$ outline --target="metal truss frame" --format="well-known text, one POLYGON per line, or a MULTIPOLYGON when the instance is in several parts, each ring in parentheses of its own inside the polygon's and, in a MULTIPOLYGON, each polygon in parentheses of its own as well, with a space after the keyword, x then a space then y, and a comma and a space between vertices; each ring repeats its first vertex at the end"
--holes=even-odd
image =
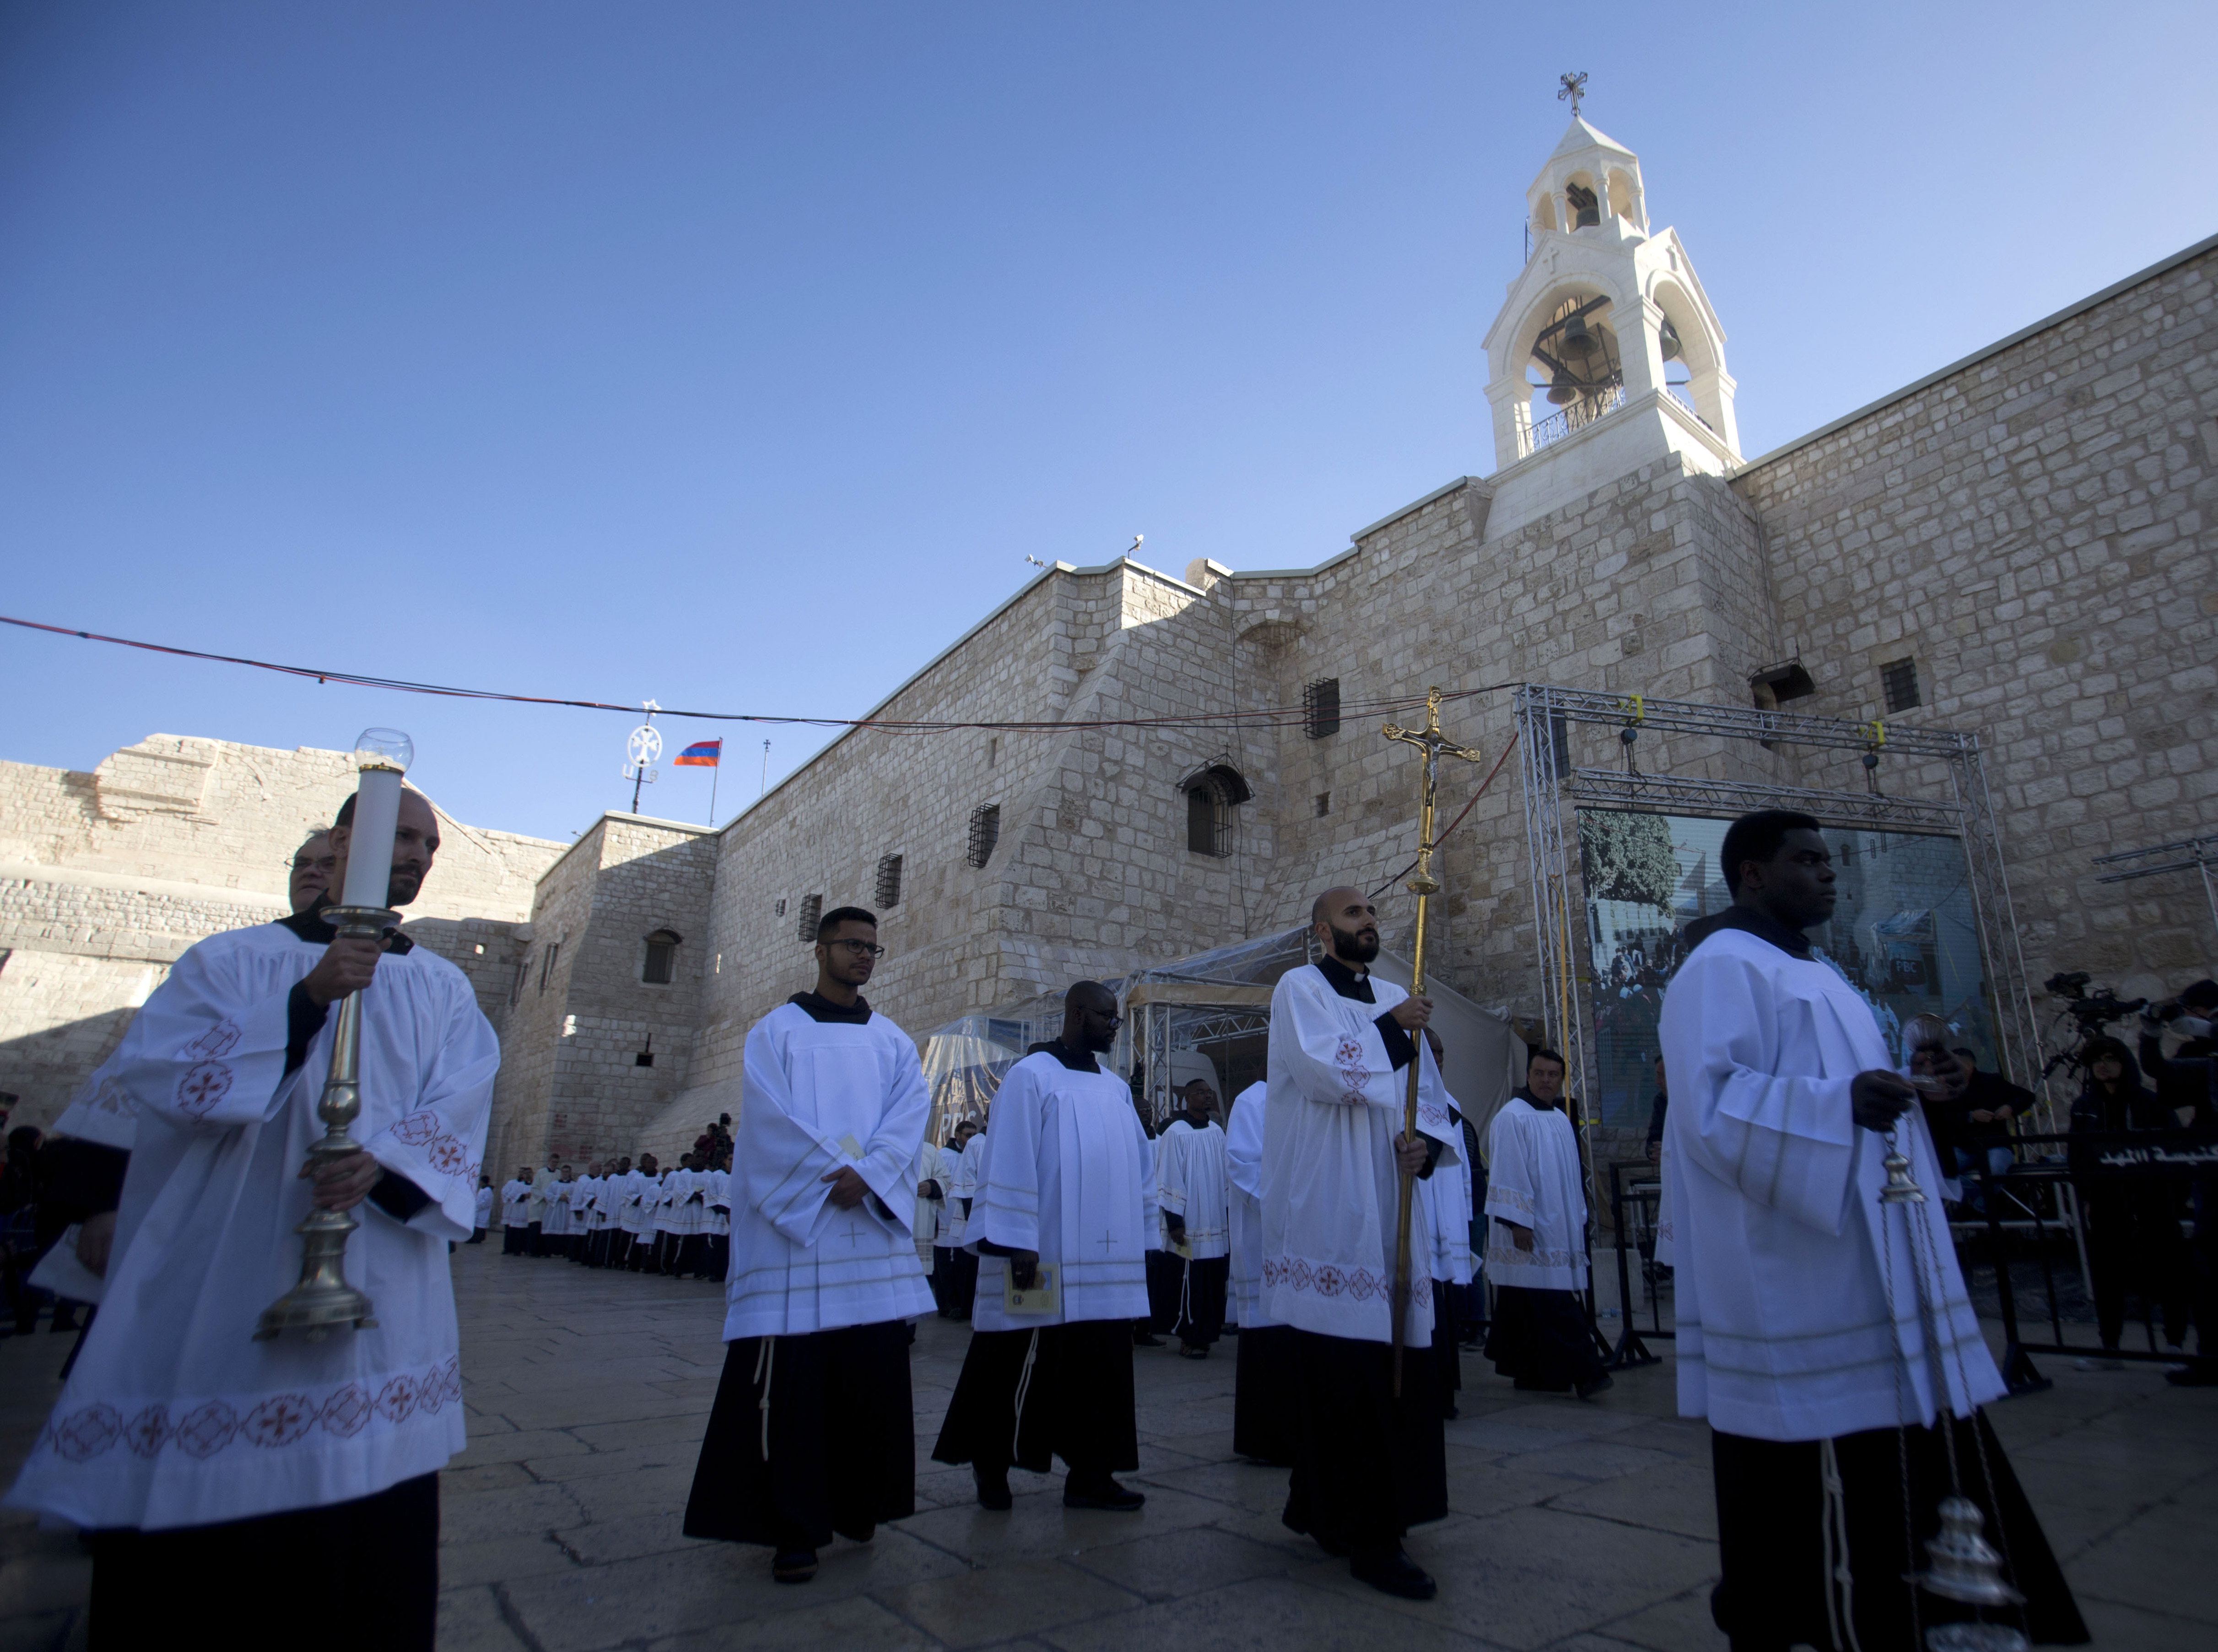
MULTIPOLYGON (((1662 701, 1528 684, 1517 690, 1516 710, 1545 1033, 1566 1058, 1572 1095, 1591 1095, 1587 1030, 1592 1024, 1591 983, 1574 814, 1579 805, 1727 819, 1761 807, 1794 807, 1832 826, 1951 836, 1962 845, 1974 917, 1992 990, 1998 1055, 2004 1075, 2031 1087, 2041 1083, 2041 1054, 2030 991, 1977 735, 1967 731, 1891 727, 1737 707, 1662 701), (1720 740, 1872 752, 1946 764, 1950 787, 1945 799, 1819 790, 1754 782, 1569 767, 1558 743, 1571 723, 1592 723, 1645 733, 1677 733, 1720 740)), ((1581 1109, 1574 1114, 1583 1138, 1586 1123, 1581 1109)))

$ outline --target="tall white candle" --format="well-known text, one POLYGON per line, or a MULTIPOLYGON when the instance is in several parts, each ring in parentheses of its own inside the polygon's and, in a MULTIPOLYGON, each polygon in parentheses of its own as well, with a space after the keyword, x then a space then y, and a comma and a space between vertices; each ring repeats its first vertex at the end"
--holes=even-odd
POLYGON ((394 837, 406 768, 412 759, 412 746, 406 735, 392 730, 370 729, 359 737, 355 755, 360 770, 348 851, 348 866, 340 904, 350 906, 381 908, 387 906, 394 837))

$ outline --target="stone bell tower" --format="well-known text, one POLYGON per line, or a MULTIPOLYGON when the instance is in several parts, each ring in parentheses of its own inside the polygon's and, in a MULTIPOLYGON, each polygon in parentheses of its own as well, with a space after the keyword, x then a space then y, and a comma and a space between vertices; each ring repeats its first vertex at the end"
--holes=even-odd
POLYGON ((1639 158, 1577 114, 1526 194, 1530 251, 1485 339, 1496 463, 1489 534, 1497 534, 1564 504, 1672 451, 1682 454, 1692 469, 1725 473, 1740 463, 1731 378, 1725 368, 1723 331, 1675 229, 1651 230, 1639 158))

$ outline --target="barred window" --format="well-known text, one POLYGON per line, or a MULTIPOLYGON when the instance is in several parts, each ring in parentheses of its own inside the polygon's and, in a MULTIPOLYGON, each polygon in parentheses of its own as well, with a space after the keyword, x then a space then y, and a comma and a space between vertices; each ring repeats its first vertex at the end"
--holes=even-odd
POLYGON ((676 953, 681 938, 672 931, 663 930, 649 935, 646 939, 641 979, 646 984, 670 984, 674 981, 676 953))
POLYGON ((1886 710, 1891 715, 1918 707, 1922 702, 1914 659, 1907 658, 1881 664, 1880 671, 1886 710))
POLYGON ((782 918, 787 915, 788 906, 788 900, 784 898, 779 898, 774 904, 774 915, 782 918))
POLYGON ((1228 764, 1220 763, 1207 766, 1182 783, 1187 797, 1187 846, 1189 851, 1222 858, 1233 853, 1233 808, 1253 795, 1243 778, 1228 764))
POLYGON ((998 804, 988 804, 974 808, 970 818, 966 860, 970 866, 982 869, 988 864, 998 842, 1000 810, 998 804))
POLYGON ((798 939, 813 945, 817 939, 817 931, 823 907, 823 896, 820 894, 805 896, 801 900, 796 930, 798 939))
POLYGON ((1314 740, 1336 733, 1341 727, 1341 698, 1339 679, 1319 679, 1308 684, 1303 690, 1305 736, 1314 740))
POLYGON ((882 910, 897 906, 901 899, 902 869, 902 857, 899 855, 888 855, 881 857, 877 864, 875 893, 876 905, 882 910))

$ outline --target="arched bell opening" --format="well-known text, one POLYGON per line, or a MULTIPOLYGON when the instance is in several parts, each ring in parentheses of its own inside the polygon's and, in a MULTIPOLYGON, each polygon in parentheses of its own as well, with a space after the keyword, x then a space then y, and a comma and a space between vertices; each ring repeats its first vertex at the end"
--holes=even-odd
POLYGON ((1567 182, 1564 189, 1566 207, 1573 230, 1599 226, 1602 212, 1601 200, 1594 178, 1581 172, 1567 182))
POLYGON ((1637 181, 1630 172, 1622 168, 1609 171, 1608 206, 1610 214, 1623 219, 1635 231, 1645 231, 1645 218, 1637 181))
POLYGON ((1622 400, 1624 382, 1622 355, 1612 318, 1613 300, 1607 294, 1576 294, 1558 298, 1535 333, 1524 374, 1531 390, 1530 413, 1534 449, 1594 421, 1620 405, 1622 400))
POLYGON ((1721 405, 1721 353, 1701 310, 1682 287, 1666 279, 1655 283, 1650 296, 1664 317, 1657 331, 1666 393, 1692 411, 1709 430, 1722 435, 1727 428, 1721 405))

